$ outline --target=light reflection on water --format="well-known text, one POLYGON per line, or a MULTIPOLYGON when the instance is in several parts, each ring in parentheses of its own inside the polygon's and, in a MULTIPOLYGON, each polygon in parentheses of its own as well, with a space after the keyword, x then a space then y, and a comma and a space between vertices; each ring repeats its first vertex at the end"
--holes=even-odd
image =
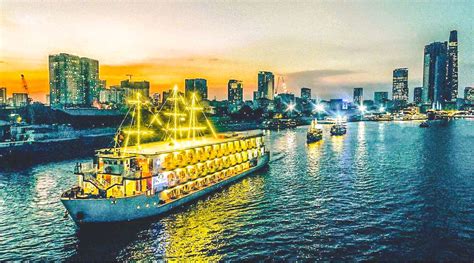
POLYGON ((187 259, 191 261, 250 260, 279 259, 292 260, 309 258, 318 260, 381 260, 389 258, 393 260, 459 260, 472 261, 474 257, 474 201, 474 182, 472 150, 474 146, 474 121, 456 121, 445 127, 420 129, 417 122, 348 123, 348 133, 344 136, 329 136, 329 126, 325 127, 323 141, 306 144, 306 127, 289 130, 268 132, 266 143, 272 150, 272 160, 269 168, 258 172, 207 197, 162 217, 130 224, 77 230, 71 220, 63 218, 64 210, 59 201, 59 194, 77 181, 70 171, 77 160, 42 165, 20 171, 0 172, 0 260, 12 259, 101 261, 110 260, 187 259))

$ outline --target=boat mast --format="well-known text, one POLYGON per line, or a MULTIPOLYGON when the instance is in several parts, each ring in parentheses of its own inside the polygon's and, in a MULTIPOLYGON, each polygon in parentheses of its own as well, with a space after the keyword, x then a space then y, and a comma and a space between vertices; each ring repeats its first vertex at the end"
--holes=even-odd
POLYGON ((147 130, 143 130, 141 126, 142 117, 141 116, 142 106, 148 103, 142 101, 141 98, 141 94, 138 92, 136 92, 136 99, 132 100, 128 100, 128 104, 133 105, 135 105, 134 110, 132 114, 132 118, 131 125, 130 129, 124 130, 124 131, 127 135, 125 142, 124 149, 125 153, 128 147, 129 141, 131 135, 135 135, 136 137, 136 146, 139 150, 141 147, 141 135, 147 135, 152 133, 151 131, 147 130), (133 123, 133 117, 136 115, 135 129, 134 130, 133 123))

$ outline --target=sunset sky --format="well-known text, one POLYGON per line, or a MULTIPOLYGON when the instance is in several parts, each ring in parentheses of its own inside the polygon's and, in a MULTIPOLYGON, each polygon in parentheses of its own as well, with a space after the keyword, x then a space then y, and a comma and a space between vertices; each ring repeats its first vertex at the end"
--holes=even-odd
POLYGON ((96 59, 100 62, 100 78, 107 80, 107 85, 113 85, 126 78, 125 74, 133 74, 133 80, 150 80, 153 92, 168 89, 177 83, 182 89, 185 78, 199 77, 208 79, 209 98, 225 99, 227 81, 232 78, 244 80, 245 99, 251 99, 251 93, 255 90, 258 70, 267 70, 284 76, 289 90, 298 93, 302 86, 311 87, 313 96, 352 98, 352 87, 363 86, 368 97, 372 98, 374 90, 391 91, 392 69, 400 67, 409 67, 410 100, 415 86, 421 86, 423 53, 424 45, 434 41, 447 41, 450 30, 457 29, 459 41, 460 92, 467 86, 474 86, 474 1, 427 1, 415 3, 411 1, 174 1, 12 1, 0 0, 0 86, 7 86, 9 93, 22 90, 20 74, 25 74, 33 99, 44 101, 48 89, 48 55, 63 52, 96 59))

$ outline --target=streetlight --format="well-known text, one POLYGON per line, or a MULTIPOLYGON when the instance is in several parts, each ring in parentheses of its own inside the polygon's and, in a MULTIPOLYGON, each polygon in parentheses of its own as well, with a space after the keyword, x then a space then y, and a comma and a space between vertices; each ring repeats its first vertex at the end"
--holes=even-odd
POLYGON ((318 104, 316 105, 315 106, 315 110, 319 113, 324 111, 325 109, 323 104, 318 104))

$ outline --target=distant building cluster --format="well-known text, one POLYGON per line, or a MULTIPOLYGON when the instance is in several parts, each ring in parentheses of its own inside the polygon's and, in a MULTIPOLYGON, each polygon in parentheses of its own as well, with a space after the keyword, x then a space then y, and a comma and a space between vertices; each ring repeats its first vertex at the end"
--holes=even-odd
MULTIPOLYGON (((335 112, 350 110, 371 111, 402 110, 408 107, 418 107, 422 111, 433 109, 472 109, 474 104, 474 87, 465 87, 463 98, 458 98, 458 44, 457 31, 452 30, 447 42, 434 42, 424 46, 423 73, 423 86, 413 88, 413 101, 409 102, 409 68, 397 68, 393 70, 391 99, 388 91, 379 90, 374 92, 372 100, 368 99, 363 87, 357 87, 353 89, 353 101, 349 102, 339 98, 327 100, 314 99, 310 87, 301 87, 300 98, 287 90, 282 76, 277 77, 275 82, 275 75, 269 71, 259 71, 257 75, 257 86, 252 100, 244 100, 244 84, 242 80, 236 79, 229 79, 227 85, 227 100, 219 101, 209 99, 207 79, 201 78, 185 79, 183 96, 188 98, 192 95, 196 96, 203 101, 207 111, 219 115, 233 114, 245 109, 260 110, 265 113, 286 116, 293 114, 301 114, 310 115, 323 108, 335 112)), ((118 85, 107 86, 106 80, 100 80, 98 60, 64 53, 49 55, 49 78, 50 92, 47 96, 47 102, 54 108, 81 108, 122 109, 127 107, 126 102, 128 98, 140 94, 142 98, 147 99, 155 106, 159 106, 166 102, 172 91, 150 94, 150 82, 144 80, 140 81, 132 80, 132 74, 118 85)), ((11 97, 7 97, 7 87, 0 87, 0 107, 24 107, 30 103, 25 82, 25 93, 13 93, 11 97)))

